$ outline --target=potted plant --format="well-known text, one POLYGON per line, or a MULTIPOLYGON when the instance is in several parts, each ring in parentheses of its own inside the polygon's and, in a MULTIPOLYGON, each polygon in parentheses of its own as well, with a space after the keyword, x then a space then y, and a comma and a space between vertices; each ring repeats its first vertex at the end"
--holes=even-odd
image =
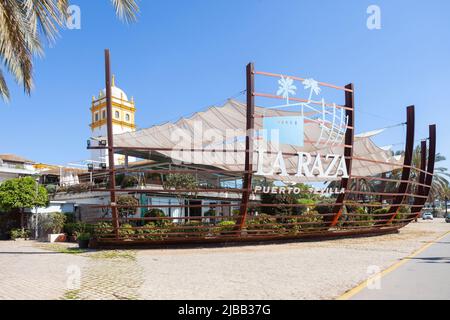
POLYGON ((66 217, 63 213, 55 212, 49 214, 44 219, 42 225, 44 229, 48 235, 48 241, 52 243, 55 242, 62 242, 66 241, 66 235, 62 233, 66 221, 66 217))
POLYGON ((78 235, 77 233, 77 238, 78 244, 80 249, 85 249, 89 248, 89 244, 91 237, 92 236, 88 233, 79 233, 78 235))

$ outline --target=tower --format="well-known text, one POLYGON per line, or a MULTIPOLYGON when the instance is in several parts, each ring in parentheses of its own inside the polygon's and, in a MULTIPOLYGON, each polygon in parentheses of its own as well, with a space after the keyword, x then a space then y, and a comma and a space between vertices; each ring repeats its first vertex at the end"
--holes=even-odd
MULTIPOLYGON (((113 76, 111 89, 112 95, 112 114, 113 134, 120 134, 128 132, 133 132, 136 130, 135 121, 135 114, 136 110, 135 106, 134 99, 128 100, 128 98, 124 91, 115 85, 115 76, 113 76)), ((98 97, 92 96, 91 113, 91 137, 90 141, 92 146, 99 146, 101 140, 106 140, 107 134, 107 116, 106 89, 104 89, 100 92, 98 97)), ((91 150, 91 159, 96 163, 107 163, 108 151, 106 150, 91 150)), ((125 163, 125 157, 121 155, 115 155, 115 164, 122 165, 125 163)), ((129 158, 130 163, 135 160, 133 159, 129 158)))

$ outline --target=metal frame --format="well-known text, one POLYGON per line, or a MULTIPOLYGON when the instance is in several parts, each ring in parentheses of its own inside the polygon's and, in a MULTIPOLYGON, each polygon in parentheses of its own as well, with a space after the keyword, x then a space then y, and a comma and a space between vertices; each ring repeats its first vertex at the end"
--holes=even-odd
MULTIPOLYGON (((304 207, 309 208, 313 205, 291 204, 259 204, 249 199, 252 194, 254 134, 255 124, 255 96, 273 99, 281 97, 255 92, 255 75, 274 77, 283 76, 278 74, 256 71, 252 62, 248 64, 246 70, 247 87, 246 136, 246 150, 228 150, 223 152, 245 152, 245 167, 243 171, 229 172, 223 170, 205 169, 204 173, 221 173, 242 176, 243 184, 242 189, 195 189, 196 192, 236 193, 242 197, 228 200, 236 203, 161 205, 137 205, 133 208, 222 208, 240 207, 240 216, 166 217, 130 219, 126 221, 156 222, 169 221, 201 222, 230 220, 236 222, 235 228, 218 231, 215 224, 187 225, 174 225, 166 230, 152 229, 150 235, 146 234, 149 228, 144 226, 131 228, 139 232, 127 237, 123 236, 118 211, 123 207, 116 205, 117 193, 140 193, 173 194, 191 192, 195 190, 161 190, 117 189, 115 179, 116 173, 148 172, 165 174, 176 173, 201 173, 201 170, 170 170, 120 169, 115 169, 114 158, 115 152, 132 149, 114 145, 112 121, 111 69, 109 50, 105 50, 105 74, 107 113, 108 145, 95 147, 91 145, 90 149, 108 149, 109 168, 97 172, 109 176, 109 187, 105 189, 92 189, 96 191, 106 191, 110 193, 111 201, 110 205, 91 207, 111 209, 111 219, 105 219, 112 222, 112 233, 97 239, 96 246, 119 245, 149 245, 191 243, 244 242, 271 240, 339 237, 343 236, 377 234, 395 232, 413 219, 397 219, 399 211, 407 198, 414 198, 414 203, 411 207, 411 216, 418 217, 429 195, 433 178, 436 148, 436 126, 430 126, 428 157, 427 161, 426 142, 421 143, 422 148, 420 168, 414 168, 412 163, 415 123, 413 106, 407 108, 407 129, 405 155, 401 179, 390 179, 385 177, 366 177, 371 181, 382 181, 384 186, 390 183, 398 184, 398 192, 370 192, 351 189, 352 181, 358 181, 365 177, 357 177, 352 175, 353 160, 387 164, 383 162, 354 157, 353 151, 355 136, 355 105, 353 84, 342 87, 320 82, 322 86, 345 91, 345 105, 335 107, 344 109, 348 120, 345 141, 342 145, 349 174, 349 178, 342 179, 341 186, 346 192, 338 196, 334 204, 322 203, 314 204, 314 207, 331 207, 330 212, 317 215, 319 220, 302 220, 300 216, 281 215, 272 217, 274 222, 249 228, 249 224, 259 220, 254 216, 249 216, 249 210, 256 207, 263 208, 278 207, 291 208, 304 207), (371 197, 382 197, 392 202, 388 213, 372 214, 370 220, 358 220, 365 215, 358 213, 347 213, 345 221, 341 219, 345 208, 350 202, 346 200, 353 194, 371 197), (420 172, 418 181, 412 181, 411 174, 412 170, 420 172)), ((351 203, 351 206, 373 209, 382 207, 380 204, 364 203, 351 203)), ((139 149, 151 151, 164 151, 161 149, 144 147, 139 149)), ((296 80, 305 80, 298 77, 290 77, 296 80)))

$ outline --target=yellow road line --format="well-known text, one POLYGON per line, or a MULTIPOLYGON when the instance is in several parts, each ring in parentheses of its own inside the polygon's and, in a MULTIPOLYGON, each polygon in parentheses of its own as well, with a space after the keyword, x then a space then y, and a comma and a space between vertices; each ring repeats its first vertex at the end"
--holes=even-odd
POLYGON ((336 299, 338 300, 348 300, 367 287, 370 282, 376 278, 380 278, 383 277, 397 269, 406 263, 411 259, 417 256, 450 234, 450 231, 444 234, 436 239, 431 241, 415 252, 396 263, 385 270, 371 277, 360 284, 356 287, 350 290, 336 299))

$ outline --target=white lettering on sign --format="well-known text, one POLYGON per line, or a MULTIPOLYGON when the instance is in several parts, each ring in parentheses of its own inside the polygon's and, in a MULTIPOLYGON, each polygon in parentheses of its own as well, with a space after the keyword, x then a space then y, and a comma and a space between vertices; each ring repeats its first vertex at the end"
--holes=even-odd
MULTIPOLYGON (((253 190, 255 194, 261 194, 259 193, 266 194, 299 195, 305 193, 304 189, 297 187, 288 187, 266 186, 256 186, 253 190)), ((326 196, 337 195, 345 193, 345 188, 314 188, 312 187, 308 189, 308 193, 318 195, 326 196)))
MULTIPOLYGON (((349 177, 345 156, 330 154, 323 156, 319 153, 313 157, 310 153, 298 152, 297 157, 298 164, 297 171, 294 175, 296 177, 314 178, 322 180, 333 180, 339 177, 344 179, 349 177)), ((258 150, 258 169, 255 175, 264 176, 272 176, 277 175, 281 177, 288 177, 289 175, 286 168, 285 160, 281 151, 277 153, 275 160, 269 164, 270 171, 266 172, 264 170, 264 165, 266 157, 265 151, 261 150, 258 150)))

